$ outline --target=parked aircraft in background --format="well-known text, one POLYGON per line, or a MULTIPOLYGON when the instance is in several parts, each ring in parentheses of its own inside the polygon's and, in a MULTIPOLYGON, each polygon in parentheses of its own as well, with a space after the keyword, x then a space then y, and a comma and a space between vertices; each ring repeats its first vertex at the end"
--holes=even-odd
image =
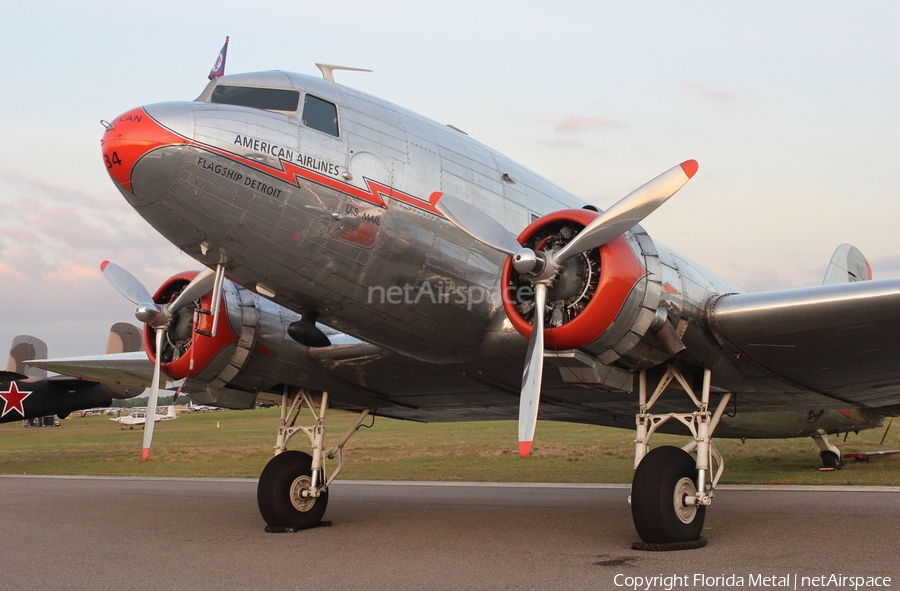
POLYGON ((187 407, 189 412, 202 412, 217 411, 224 410, 220 407, 205 405, 199 405, 192 402, 194 401, 190 401, 187 407))
MULTIPOLYGON (((108 419, 118 423, 121 429, 127 428, 132 429, 136 426, 145 427, 149 413, 136 411, 124 416, 108 419)), ((165 414, 152 414, 155 417, 154 422, 164 421, 177 419, 177 416, 174 405, 168 405, 165 414)))
POLYGON ((85 409, 80 412, 80 417, 103 416, 115 416, 119 414, 122 410, 115 408, 97 407, 93 408, 85 409))
MULTIPOLYGON (((257 490, 260 512, 271 529, 298 529, 318 525, 327 506, 328 488, 343 465, 343 446, 369 413, 424 422, 519 418, 519 452, 530 454, 540 402, 540 418, 637 428, 631 508, 637 532, 646 543, 665 544, 697 541, 724 464, 712 437, 815 437, 835 467, 841 456, 825 434, 871 427, 900 408, 900 367, 896 337, 900 328, 900 280, 873 281, 864 259, 850 246, 838 249, 824 286, 749 294, 663 246, 638 225, 696 174, 699 165, 690 159, 648 182, 603 212, 455 129, 332 81, 333 66, 321 66, 325 79, 280 71, 216 77, 195 101, 154 104, 132 109, 106 124, 101 153, 109 174, 126 200, 168 240, 209 268, 175 275, 152 294, 126 270, 105 261, 101 267, 108 280, 136 305, 148 355, 143 376, 129 375, 115 359, 55 360, 40 365, 70 375, 158 384, 163 373, 200 403, 249 409, 258 398, 281 392, 282 413, 274 457, 262 472, 257 490), (327 407, 359 410, 357 422, 331 449, 324 446, 327 407), (686 448, 649 446, 656 430, 691 434, 686 448), (286 449, 292 436, 302 429, 310 438, 312 455, 286 449), (294 426, 304 405, 312 412, 311 426, 294 426), (338 465, 327 475, 323 462, 334 457, 338 465)), ((144 434, 145 458, 152 438, 152 422, 144 434)), ((158 388, 153 388, 148 406, 152 414, 158 388)))
MULTIPOLYGON (((145 389, 131 385, 90 381, 64 376, 47 377, 47 370, 26 366, 29 361, 46 358, 48 352, 46 344, 34 336, 22 335, 14 338, 12 342, 6 372, 0 372, 0 399, 4 403, 0 415, 0 423, 54 415, 64 418, 71 412, 94 407, 108 407, 114 399, 130 398, 143 393, 145 389)), ((118 323, 111 328, 107 346, 107 354, 114 357, 125 352, 138 352, 140 358, 146 359, 140 339, 141 330, 127 323, 118 323)))

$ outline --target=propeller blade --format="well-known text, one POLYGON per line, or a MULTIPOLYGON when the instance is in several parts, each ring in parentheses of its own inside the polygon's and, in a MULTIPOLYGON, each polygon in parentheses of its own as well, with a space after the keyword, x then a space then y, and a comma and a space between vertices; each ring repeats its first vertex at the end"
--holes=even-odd
POLYGON ((168 309, 171 314, 183 307, 200 298, 213 289, 216 278, 216 271, 207 268, 200 272, 185 288, 173 302, 169 305, 168 309))
POLYGON ((101 271, 110 283, 125 297, 135 304, 152 304, 153 300, 152 296, 142 283, 126 270, 109 261, 104 261, 100 265, 101 271))
POLYGON ((444 194, 435 204, 436 208, 452 223, 472 237, 490 247, 509 256, 514 256, 522 247, 509 231, 487 214, 463 201, 450 195, 444 194))
POLYGON ((164 333, 164 328, 156 328, 156 350, 153 377, 153 381, 145 415, 142 458, 144 461, 148 460, 155 421, 159 385, 161 362, 161 357, 164 333))
POLYGON ((561 263, 571 257, 598 247, 621 235, 640 222, 664 203, 692 178, 699 166, 695 160, 689 160, 668 170, 623 198, 598 216, 567 244, 553 255, 556 262, 561 263))
POLYGON ((538 282, 535 286, 535 314, 533 328, 526 356, 526 364, 524 370, 520 401, 518 435, 520 456, 524 458, 530 454, 535 431, 541 390, 544 350, 544 314, 547 297, 547 284, 538 282))

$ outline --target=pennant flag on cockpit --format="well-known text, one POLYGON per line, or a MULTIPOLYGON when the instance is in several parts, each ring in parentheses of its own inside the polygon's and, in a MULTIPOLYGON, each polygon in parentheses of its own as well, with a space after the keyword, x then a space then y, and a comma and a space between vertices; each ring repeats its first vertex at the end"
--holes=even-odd
POLYGON ((229 37, 226 37, 225 43, 218 55, 215 63, 208 76, 210 80, 220 77, 224 75, 226 58, 229 39, 229 37))

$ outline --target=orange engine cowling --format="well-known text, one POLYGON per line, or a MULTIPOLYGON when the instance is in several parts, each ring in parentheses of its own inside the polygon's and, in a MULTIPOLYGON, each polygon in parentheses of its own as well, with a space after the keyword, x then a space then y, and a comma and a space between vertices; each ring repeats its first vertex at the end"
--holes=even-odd
MULTIPOLYGON (((177 311, 165 331, 162 354, 161 371, 174 380, 196 377, 210 368, 212 362, 227 355, 227 349, 233 349, 238 339, 228 320, 227 307, 223 299, 214 338, 212 332, 213 315, 204 312, 212 309, 211 294, 207 293, 198 301, 177 311)), ((197 271, 187 271, 175 275, 164 282, 154 295, 154 301, 159 304, 171 303, 196 275, 197 271)), ((145 349, 151 361, 155 363, 156 357, 154 331, 149 325, 145 325, 143 336, 145 349)))
MULTIPOLYGON (((659 283, 649 281, 639 246, 632 247, 627 236, 621 236, 596 249, 571 258, 562 265, 557 281, 548 291, 546 318, 549 326, 544 329, 545 349, 550 350, 580 349, 596 356, 606 363, 618 361, 637 345, 649 328, 659 302, 659 283)), ((555 250, 567 243, 599 214, 588 209, 569 209, 548 214, 533 222, 518 237, 520 243, 534 250, 555 250)), ((528 278, 517 273, 508 259, 503 269, 501 284, 504 288, 502 296, 505 311, 515 329, 528 339, 533 331, 534 293, 528 278)))
MULTIPOLYGON (((210 292, 176 311, 164 329, 161 357, 161 371, 172 380, 185 380, 180 387, 198 403, 230 408, 251 408, 259 392, 275 390, 281 392, 285 383, 295 383, 300 378, 310 389, 325 389, 325 383, 310 365, 307 347, 289 337, 289 327, 302 317, 226 278, 222 284, 222 297, 216 328, 213 332, 212 298, 210 292)), ((172 303, 196 276, 198 272, 182 272, 166 280, 152 298, 158 304, 172 303)), ((143 342, 150 360, 155 363, 156 355, 154 329, 145 324, 143 342)))

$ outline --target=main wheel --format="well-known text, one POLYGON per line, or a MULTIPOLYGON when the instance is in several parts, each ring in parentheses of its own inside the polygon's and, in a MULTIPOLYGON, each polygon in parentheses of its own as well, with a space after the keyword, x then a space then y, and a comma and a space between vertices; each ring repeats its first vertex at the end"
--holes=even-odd
POLYGON ((268 462, 260 476, 257 493, 259 510, 263 518, 269 526, 281 528, 305 529, 317 526, 321 521, 327 506, 328 490, 323 491, 319 497, 304 497, 301 493, 311 485, 311 472, 312 459, 310 455, 299 451, 285 451, 268 462))
POLYGON ((638 534, 645 543, 673 543, 698 540, 704 525, 706 506, 685 505, 685 498, 694 496, 696 492, 696 463, 693 457, 678 447, 664 446, 650 451, 639 464, 633 479, 631 501, 632 516, 638 534))
POLYGON ((819 470, 839 470, 843 468, 844 464, 841 458, 836 453, 826 450, 821 453, 821 457, 823 465, 819 470))

